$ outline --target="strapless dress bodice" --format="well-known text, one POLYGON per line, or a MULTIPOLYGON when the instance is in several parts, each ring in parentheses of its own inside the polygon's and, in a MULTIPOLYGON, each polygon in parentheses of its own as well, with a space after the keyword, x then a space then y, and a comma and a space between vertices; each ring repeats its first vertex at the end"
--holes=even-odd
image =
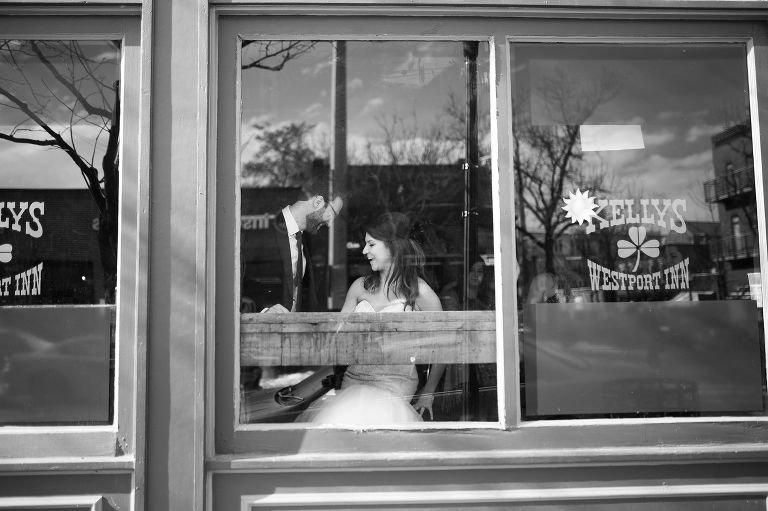
MULTIPOLYGON (((358 427, 376 425, 387 425, 418 422, 423 420, 410 403, 417 389, 418 379, 415 366, 411 364, 400 365, 370 364, 355 364, 347 366, 342 382, 341 388, 336 395, 317 410, 311 419, 304 419, 315 423, 358 427)), ((354 307, 354 312, 367 313, 384 313, 410 311, 411 307, 406 305, 404 300, 396 300, 377 310, 367 300, 362 300, 354 307)))
MULTIPOLYGON (((396 365, 382 364, 378 365, 366 364, 354 364, 347 367, 342 383, 342 389, 355 385, 371 385, 387 391, 398 396, 409 397, 415 393, 418 383, 418 376, 414 365, 396 365)), ((376 312, 380 313, 391 312, 400 312, 412 310, 410 306, 406 306, 405 300, 396 300, 389 303, 377 311, 367 300, 362 300, 356 306, 353 312, 376 312)))
POLYGON ((361 300, 356 306, 353 312, 372 312, 376 313, 391 312, 403 312, 412 310, 410 306, 406 306, 405 300, 395 300, 390 302, 379 310, 377 310, 366 300, 361 300))

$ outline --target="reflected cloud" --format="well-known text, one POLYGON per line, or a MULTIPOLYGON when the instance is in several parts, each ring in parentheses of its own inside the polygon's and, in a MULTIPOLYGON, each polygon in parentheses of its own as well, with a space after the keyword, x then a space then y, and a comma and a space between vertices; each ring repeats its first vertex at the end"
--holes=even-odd
POLYGON ((714 135, 722 131, 722 126, 716 125, 694 125, 689 128, 685 138, 686 142, 695 142, 703 138, 710 139, 714 135))
POLYGON ((422 87, 428 84, 447 69, 455 65, 456 61, 454 57, 438 57, 414 55, 413 53, 409 53, 405 61, 399 65, 395 67, 393 71, 382 75, 381 80, 387 83, 401 85, 409 87, 422 87))
POLYGON ((371 114, 370 113, 376 110, 384 104, 384 99, 381 97, 375 97, 368 100, 361 111, 361 115, 371 114))
MULTIPOLYGON (((47 125, 55 132, 60 134, 82 154, 83 159, 92 163, 99 162, 103 156, 106 144, 105 128, 96 125, 84 124, 72 127, 69 123, 52 122, 47 125)), ((37 161, 59 161, 53 168, 59 167, 63 165, 70 166, 71 162, 70 158, 63 153, 56 152, 52 155, 46 155, 52 151, 46 147, 21 143, 3 142, 0 146, 0 161, 6 161, 19 159, 26 173, 48 173, 52 167, 47 163, 38 164, 37 161)), ((52 138, 37 125, 19 126, 0 124, 0 132, 10 133, 14 127, 21 128, 17 135, 30 139, 39 140, 48 140, 52 138)), ((3 165, 4 173, 8 172, 7 167, 3 165)), ((80 180, 79 170, 76 174, 80 180)))
POLYGON ((447 164, 455 162, 464 157, 465 153, 464 144, 449 140, 437 141, 433 139, 422 137, 416 137, 409 139, 401 139, 388 141, 378 138, 355 137, 350 139, 349 152, 350 161, 368 164, 391 164, 392 154, 398 155, 398 164, 447 164))
POLYGON ((347 90, 350 91, 358 89, 361 89, 363 86, 363 81, 361 78, 357 77, 350 80, 347 85, 347 90))
MULTIPOLYGON (((712 158, 710 149, 676 158, 655 154, 648 155, 647 150, 630 150, 628 151, 604 152, 592 154, 586 153, 584 159, 586 165, 595 168, 603 167, 608 169, 624 182, 631 180, 636 188, 648 196, 676 198, 689 196, 693 193, 703 196, 703 189, 692 189, 690 184, 702 182, 711 176, 712 168, 712 158)), ((711 220, 711 212, 699 204, 689 201, 687 215, 692 219, 711 220)), ((649 139, 653 139, 653 144, 662 145, 673 141, 672 133, 662 129, 645 138, 651 144, 649 139)))
POLYGON ((0 148, 0 166, 3 170, 4 179, 16 188, 36 189, 41 188, 84 188, 85 184, 75 164, 61 152, 41 150, 39 147, 25 144, 1 143, 0 148))
POLYGON ((314 103, 309 106, 305 108, 303 113, 308 116, 315 116, 321 112, 325 106, 324 104, 320 103, 314 103))
POLYGON ((702 118, 706 117, 711 113, 707 110, 699 110, 687 112, 682 112, 678 110, 668 110, 657 113, 656 118, 660 121, 667 121, 674 120, 676 121, 684 117, 695 118, 702 118))
MULTIPOLYGON (((711 175, 711 154, 708 150, 685 156, 681 158, 668 158, 658 155, 652 155, 644 161, 638 161, 622 170, 622 173, 635 176, 642 189, 655 196, 680 198, 689 196, 692 191, 697 192, 703 197, 703 190, 691 190, 691 183, 698 183, 705 177, 711 175)), ((711 212, 693 201, 688 201, 687 218, 691 220, 709 220, 711 212)))
POLYGON ((657 129, 653 131, 645 131, 645 139, 647 147, 658 147, 673 143, 676 139, 675 133, 670 128, 664 128, 660 129, 657 129))
POLYGON ((301 69, 301 74, 304 75, 316 76, 317 75, 326 69, 332 66, 333 63, 331 59, 318 62, 311 66, 306 66, 301 69))
POLYGON ((258 125, 262 125, 270 122, 273 117, 272 113, 265 113, 265 114, 254 116, 249 119, 244 125, 248 127, 253 127, 258 125))

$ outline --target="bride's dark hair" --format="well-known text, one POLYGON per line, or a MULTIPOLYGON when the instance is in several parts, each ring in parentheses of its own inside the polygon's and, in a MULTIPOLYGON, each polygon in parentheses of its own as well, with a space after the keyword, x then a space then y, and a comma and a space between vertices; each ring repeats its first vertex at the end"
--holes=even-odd
MULTIPOLYGON (((423 277, 425 261, 425 255, 420 245, 411 237, 412 229, 410 221, 406 215, 396 212, 389 212, 381 215, 374 221, 365 226, 364 231, 373 238, 383 242, 392 255, 391 271, 385 283, 387 295, 391 290, 395 296, 405 298, 406 304, 413 307, 418 294, 419 277, 423 277)), ((380 278, 378 272, 370 271, 364 278, 364 288, 371 293, 377 291, 380 284, 380 278)))

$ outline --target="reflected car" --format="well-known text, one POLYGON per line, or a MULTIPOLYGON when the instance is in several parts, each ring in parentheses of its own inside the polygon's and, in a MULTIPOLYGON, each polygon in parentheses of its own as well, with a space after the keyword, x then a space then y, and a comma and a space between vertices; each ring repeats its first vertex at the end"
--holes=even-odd
POLYGON ((240 415, 240 423, 280 423, 293 422, 318 399, 336 387, 335 371, 333 367, 322 367, 296 384, 287 386, 277 389, 263 388, 243 391, 241 396, 240 415))
MULTIPOLYGON (((312 408, 321 406, 326 399, 333 399, 333 392, 340 387, 341 373, 332 367, 322 367, 297 383, 276 389, 267 388, 243 391, 241 396, 240 415, 240 423, 281 423, 302 422, 309 419, 312 408)), ((467 420, 468 416, 478 417, 471 420, 494 421, 498 420, 497 408, 496 385, 482 385, 475 390, 476 409, 471 409, 461 397, 463 392, 458 390, 435 392, 433 406, 435 413, 435 420, 460 421, 467 420)), ((495 384, 495 370, 492 378, 495 384)), ((490 380, 486 374, 485 380, 490 380)))

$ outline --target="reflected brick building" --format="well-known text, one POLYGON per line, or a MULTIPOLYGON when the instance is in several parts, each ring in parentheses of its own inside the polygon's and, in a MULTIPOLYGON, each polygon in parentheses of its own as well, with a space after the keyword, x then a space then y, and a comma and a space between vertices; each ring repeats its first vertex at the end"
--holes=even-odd
POLYGON ((748 273, 759 271, 759 254, 757 217, 751 131, 747 124, 739 124, 726 129, 712 137, 712 150, 715 178, 704 184, 705 199, 709 203, 717 207, 720 231, 720 236, 712 242, 713 255, 717 265, 720 289, 723 294, 737 296, 748 288, 748 273))

